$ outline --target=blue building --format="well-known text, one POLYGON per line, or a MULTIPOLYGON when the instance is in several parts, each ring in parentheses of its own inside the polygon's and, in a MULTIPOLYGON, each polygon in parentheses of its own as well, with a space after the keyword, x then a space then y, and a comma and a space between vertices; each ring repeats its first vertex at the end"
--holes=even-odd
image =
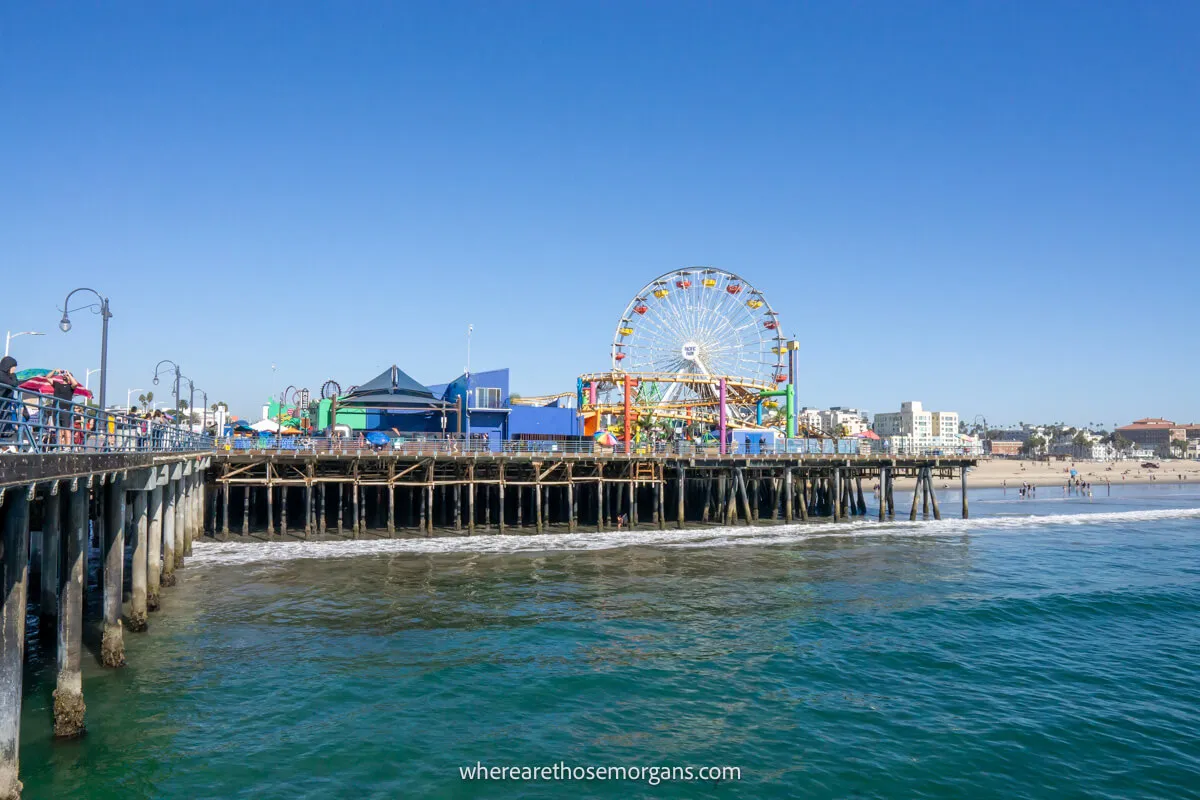
POLYGON ((428 387, 435 396, 456 407, 461 397, 466 411, 464 418, 464 434, 494 442, 516 439, 549 439, 578 437, 582 433, 576 409, 561 407, 557 401, 549 406, 541 407, 512 405, 509 386, 510 374, 508 368, 500 369, 460 375, 449 383, 428 387))
POLYGON ((562 406, 557 400, 547 406, 512 406, 509 386, 510 374, 507 368, 460 375, 447 383, 424 387, 395 365, 338 400, 337 421, 354 429, 419 434, 459 434, 479 440, 486 440, 498 451, 501 442, 511 439, 565 439, 581 436, 581 427, 576 409, 562 406))

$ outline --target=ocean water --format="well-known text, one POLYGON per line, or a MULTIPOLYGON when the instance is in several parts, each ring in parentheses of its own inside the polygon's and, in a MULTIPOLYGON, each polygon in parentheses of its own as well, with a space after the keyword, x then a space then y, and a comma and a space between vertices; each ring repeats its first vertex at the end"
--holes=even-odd
MULTIPOLYGON (((106 672, 89 651, 85 670, 88 734, 63 744, 51 740, 52 651, 32 634, 22 737, 25 798, 557 798, 825 798, 1175 798, 1200 796, 1200 488, 1114 487, 1112 497, 1021 499, 994 489, 972 492, 973 519, 604 534, 468 537, 287 545, 201 543, 146 634, 126 634, 129 667, 106 672), (627 768, 625 779, 463 780, 460 769, 490 767, 627 768), (741 777, 684 780, 679 771, 733 766, 741 777), (648 768, 676 768, 678 779, 657 780, 648 768)), ((944 492, 943 508, 957 510, 956 494, 944 492)))

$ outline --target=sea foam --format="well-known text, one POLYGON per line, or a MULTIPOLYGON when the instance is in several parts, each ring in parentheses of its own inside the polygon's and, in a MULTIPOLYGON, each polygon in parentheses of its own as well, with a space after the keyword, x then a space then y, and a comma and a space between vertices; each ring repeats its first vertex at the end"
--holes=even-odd
POLYGON ((1125 524, 1200 517, 1200 508, 1044 515, 996 516, 965 520, 959 519, 878 522, 868 519, 844 523, 830 522, 684 529, 530 534, 487 534, 414 538, 295 542, 195 542, 193 556, 188 559, 189 566, 226 565, 280 562, 302 559, 327 559, 389 554, 568 552, 602 550, 640 546, 667 547, 712 547, 781 545, 828 537, 945 536, 999 530, 1032 529, 1051 526, 1125 524))

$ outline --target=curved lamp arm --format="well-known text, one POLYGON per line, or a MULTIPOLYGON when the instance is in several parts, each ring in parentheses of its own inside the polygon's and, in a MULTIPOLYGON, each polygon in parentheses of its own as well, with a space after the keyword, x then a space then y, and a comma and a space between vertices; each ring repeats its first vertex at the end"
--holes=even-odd
POLYGON ((104 320, 110 319, 112 315, 110 311, 108 298, 102 295, 95 290, 87 287, 81 287, 69 292, 64 301, 63 308, 63 316, 59 324, 60 329, 65 333, 71 329, 71 323, 69 317, 70 312, 87 308, 97 305, 94 303, 88 304, 72 309, 69 308, 71 298, 78 292, 82 291, 94 294, 99 299, 99 312, 104 320))
POLYGON ((165 359, 156 364, 153 380, 154 384, 158 386, 160 369, 164 363, 173 366, 177 378, 180 377, 180 369, 177 363, 169 359, 165 359))

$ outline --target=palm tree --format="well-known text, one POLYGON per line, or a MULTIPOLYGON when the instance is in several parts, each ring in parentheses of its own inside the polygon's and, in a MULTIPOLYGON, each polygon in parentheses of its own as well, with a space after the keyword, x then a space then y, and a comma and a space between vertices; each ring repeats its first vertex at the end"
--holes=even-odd
POLYGON ((139 395, 138 398, 139 403, 148 410, 152 403, 153 403, 154 393, 151 391, 139 395))

